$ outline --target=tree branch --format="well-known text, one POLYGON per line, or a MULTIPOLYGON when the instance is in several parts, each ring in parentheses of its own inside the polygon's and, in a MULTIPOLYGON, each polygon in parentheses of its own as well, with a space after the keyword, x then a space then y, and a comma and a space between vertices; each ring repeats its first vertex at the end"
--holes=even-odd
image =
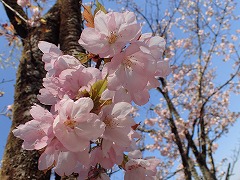
POLYGON ((3 4, 8 17, 11 23, 16 31, 17 35, 18 35, 23 39, 27 37, 28 35, 27 18, 28 20, 27 16, 21 7, 18 5, 16 0, 0 0, 3 4))
MULTIPOLYGON (((167 120, 169 120, 170 127, 172 132, 175 136, 175 143, 177 144, 181 157, 183 163, 184 169, 185 178, 191 180, 191 175, 190 168, 188 162, 188 158, 184 149, 184 145, 183 145, 179 136, 177 128, 175 123, 173 119, 172 112, 176 118, 176 119, 180 119, 180 115, 179 114, 172 103, 169 97, 167 90, 163 91, 159 86, 157 89, 164 97, 166 101, 170 112, 171 112, 171 117, 167 120)), ((160 78, 160 80, 163 86, 163 88, 166 88, 166 83, 164 79, 162 78, 160 78)))

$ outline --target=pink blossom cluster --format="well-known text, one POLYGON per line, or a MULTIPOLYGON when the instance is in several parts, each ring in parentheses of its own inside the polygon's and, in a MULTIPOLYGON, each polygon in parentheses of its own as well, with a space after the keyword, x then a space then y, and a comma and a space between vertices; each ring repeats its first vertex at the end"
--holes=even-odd
POLYGON ((103 66, 102 71, 93 67, 85 67, 75 57, 68 55, 64 55, 58 47, 48 42, 40 41, 39 46, 40 50, 44 53, 42 59, 45 64, 46 76, 43 80, 43 84, 44 88, 41 89, 37 99, 43 104, 51 106, 50 111, 38 105, 34 105, 30 111, 33 118, 34 119, 18 127, 12 131, 15 136, 24 140, 22 147, 27 150, 41 150, 41 154, 38 165, 39 169, 45 171, 54 167, 56 173, 62 176, 67 176, 73 173, 79 173, 79 179, 109 179, 108 172, 115 164, 125 170, 125 180, 131 180, 140 177, 143 179, 154 179, 156 175, 156 168, 160 161, 154 158, 142 158, 141 152, 137 150, 136 140, 142 137, 136 131, 137 126, 131 114, 135 110, 131 104, 132 101, 139 105, 145 104, 149 98, 149 89, 157 87, 159 84, 157 77, 166 77, 171 71, 167 61, 161 58, 164 50, 165 42, 161 37, 156 36, 152 37, 151 34, 141 34, 141 26, 137 23, 135 15, 131 12, 119 13, 113 12, 105 14, 101 10, 95 15, 94 22, 94 28, 89 27, 83 30, 79 43, 90 53, 109 60, 103 66))
POLYGON ((108 84, 108 90, 104 94, 104 98, 111 98, 115 102, 119 101, 119 99, 124 99, 127 103, 132 101, 138 105, 142 105, 147 103, 149 98, 149 89, 158 87, 159 83, 155 76, 166 77, 171 71, 167 60, 162 59, 162 55, 165 45, 164 39, 158 36, 152 37, 151 33, 141 34, 141 26, 137 23, 136 18, 133 12, 127 12, 121 13, 113 12, 106 14, 99 10, 94 19, 94 28, 90 27, 86 28, 82 33, 79 43, 89 52, 93 54, 97 54, 102 58, 109 58, 110 62, 106 63, 102 71, 109 75, 107 76, 108 84))

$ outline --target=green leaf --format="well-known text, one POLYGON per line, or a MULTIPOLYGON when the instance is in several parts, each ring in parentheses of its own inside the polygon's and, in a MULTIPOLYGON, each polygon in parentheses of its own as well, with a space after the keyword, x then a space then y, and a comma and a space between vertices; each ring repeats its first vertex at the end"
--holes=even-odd
POLYGON ((102 80, 100 80, 98 81, 93 84, 90 91, 90 95, 93 100, 93 101, 98 100, 98 102, 100 98, 102 93, 107 89, 107 80, 106 78, 102 80))
POLYGON ((89 97, 90 96, 88 91, 85 89, 83 90, 78 92, 75 98, 75 100, 76 100, 82 97, 89 97))
POLYGON ((100 80, 96 82, 92 85, 89 93, 90 97, 93 101, 94 102, 94 106, 91 112, 92 112, 96 114, 98 114, 103 106, 108 105, 112 103, 112 100, 111 99, 106 101, 107 100, 100 100, 101 98, 102 93, 107 89, 107 76, 102 80, 100 80))
POLYGON ((106 15, 107 13, 107 12, 105 8, 102 4, 97 1, 99 0, 96 0, 96 8, 94 12, 94 15, 100 10, 104 12, 106 15))

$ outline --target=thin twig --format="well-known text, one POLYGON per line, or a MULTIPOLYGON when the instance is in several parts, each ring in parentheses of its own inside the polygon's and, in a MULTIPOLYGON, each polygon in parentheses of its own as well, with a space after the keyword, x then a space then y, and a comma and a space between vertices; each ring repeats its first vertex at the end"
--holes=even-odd
POLYGON ((1 84, 9 82, 12 82, 13 80, 14 79, 10 80, 5 80, 3 79, 0 83, 1 84))
POLYGON ((6 7, 12 11, 22 20, 26 23, 27 23, 27 20, 16 11, 4 1, 2 0, 0 0, 6 7))

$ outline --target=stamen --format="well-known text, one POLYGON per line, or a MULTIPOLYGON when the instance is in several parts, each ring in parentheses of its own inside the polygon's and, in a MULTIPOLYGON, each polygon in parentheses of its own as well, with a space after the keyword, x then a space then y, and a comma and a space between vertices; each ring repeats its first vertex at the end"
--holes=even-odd
POLYGON ((116 127, 116 126, 119 124, 110 117, 108 116, 104 119, 103 123, 104 122, 108 128, 112 128, 112 129, 116 127))
POLYGON ((72 129, 74 129, 76 125, 76 121, 73 120, 69 118, 64 122, 64 126, 65 125, 71 128, 72 129))
POLYGON ((116 42, 118 37, 115 32, 111 31, 110 34, 110 36, 108 36, 108 40, 109 44, 112 44, 116 42))
POLYGON ((132 62, 129 58, 126 58, 123 60, 123 64, 128 68, 130 68, 131 67, 133 63, 132 62))

